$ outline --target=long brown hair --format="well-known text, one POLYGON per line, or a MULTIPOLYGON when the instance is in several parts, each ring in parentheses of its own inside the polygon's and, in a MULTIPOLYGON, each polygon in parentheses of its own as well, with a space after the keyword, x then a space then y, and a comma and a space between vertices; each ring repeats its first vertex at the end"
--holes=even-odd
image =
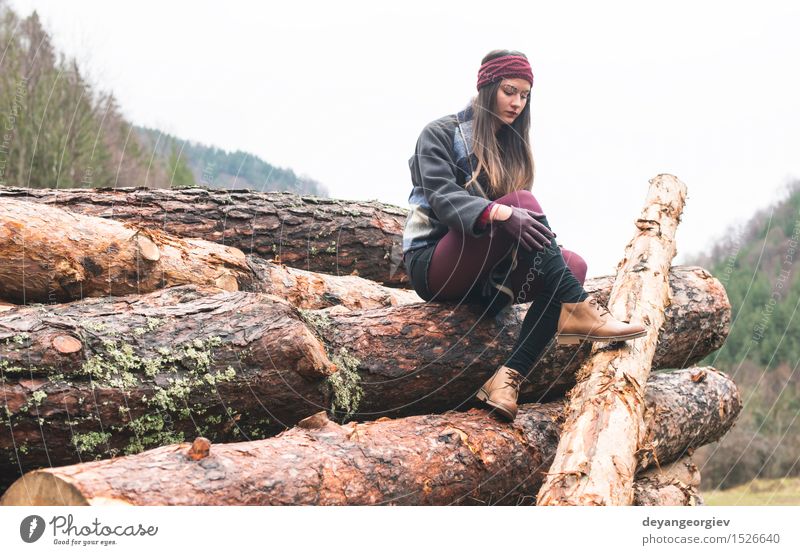
MULTIPOLYGON (((483 173, 487 179, 486 184, 491 192, 492 199, 516 190, 531 190, 533 183, 535 170, 532 152, 529 141, 530 121, 530 97, 526 103, 520 114, 511 125, 503 123, 497 132, 498 118, 496 111, 496 95, 502 81, 500 80, 480 88, 472 103, 474 117, 473 126, 472 148, 478 162, 468 185, 474 182, 483 173)), ((508 55, 518 55, 527 58, 523 53, 511 50, 493 50, 484 57, 481 64, 498 57, 508 55)))

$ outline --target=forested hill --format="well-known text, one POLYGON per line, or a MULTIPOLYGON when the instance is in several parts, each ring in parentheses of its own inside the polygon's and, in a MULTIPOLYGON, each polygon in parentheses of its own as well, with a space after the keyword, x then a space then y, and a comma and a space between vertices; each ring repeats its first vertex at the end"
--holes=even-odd
POLYGON ((171 188, 196 184, 224 188, 235 187, 259 190, 280 190, 328 196, 326 189, 312 179, 296 176, 292 170, 276 168, 254 156, 243 152, 228 153, 217 148, 193 144, 152 130, 135 127, 124 118, 116 96, 91 84, 76 61, 58 52, 35 11, 25 18, 20 18, 4 1, 0 0, 0 146, 0 185, 40 188, 111 187, 171 188))
POLYGON ((800 474, 800 370, 800 271, 800 181, 789 184, 785 196, 768 208, 757 213, 743 226, 729 229, 726 237, 711 249, 709 254, 690 261, 708 269, 726 288, 732 307, 732 318, 729 336, 724 346, 703 361, 731 375, 741 389, 744 406, 738 424, 723 440, 703 471, 704 487, 736 485, 757 477, 774 478, 800 474))
POLYGON ((787 196, 770 207, 754 215, 748 223, 740 228, 731 228, 724 239, 715 245, 708 256, 698 258, 697 263, 710 270, 725 286, 733 308, 733 319, 729 337, 724 347, 712 357, 719 363, 727 365, 737 364, 746 359, 765 366, 773 367, 783 362, 796 364, 800 357, 800 315, 797 310, 800 299, 800 281, 797 270, 800 265, 800 181, 789 186, 787 196))
POLYGON ((141 142, 163 159, 169 160, 170 167, 177 168, 171 179, 175 186, 183 186, 189 183, 195 183, 211 188, 244 188, 260 191, 288 191, 325 197, 329 196, 328 190, 318 182, 310 178, 297 176, 293 170, 280 168, 271 165, 253 154, 241 151, 229 152, 216 147, 187 141, 154 129, 136 126, 136 130, 141 142), (187 169, 191 174, 184 173, 187 169))

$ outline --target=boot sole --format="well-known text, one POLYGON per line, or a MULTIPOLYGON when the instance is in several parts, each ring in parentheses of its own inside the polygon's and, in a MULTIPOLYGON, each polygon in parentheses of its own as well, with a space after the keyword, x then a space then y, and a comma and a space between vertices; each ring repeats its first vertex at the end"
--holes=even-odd
POLYGON ((558 345, 572 345, 581 343, 582 341, 597 342, 618 342, 643 337, 647 335, 647 331, 645 329, 644 331, 626 335, 610 336, 579 335, 573 334, 566 335, 562 334, 557 335, 556 339, 558 345))
POLYGON ((516 413, 512 413, 506 408, 491 401, 485 391, 481 388, 476 396, 477 399, 489 405, 494 408, 504 416, 508 419, 513 422, 516 416, 516 413))

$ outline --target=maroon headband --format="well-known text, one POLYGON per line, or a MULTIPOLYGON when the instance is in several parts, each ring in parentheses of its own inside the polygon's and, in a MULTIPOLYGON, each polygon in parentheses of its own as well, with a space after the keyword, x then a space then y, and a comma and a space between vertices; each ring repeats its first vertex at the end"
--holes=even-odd
POLYGON ((504 78, 520 78, 528 80, 533 85, 533 76, 531 68, 528 61, 525 57, 517 55, 506 55, 488 61, 481 65, 478 73, 477 88, 479 90, 484 86, 504 78))

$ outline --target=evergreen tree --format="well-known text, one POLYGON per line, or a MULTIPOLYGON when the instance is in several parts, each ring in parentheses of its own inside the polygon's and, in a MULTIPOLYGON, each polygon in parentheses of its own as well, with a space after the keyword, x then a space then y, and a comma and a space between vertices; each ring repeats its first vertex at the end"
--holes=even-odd
POLYGON ((169 168, 170 182, 172 187, 178 187, 194 185, 196 181, 192 172, 179 151, 177 146, 174 142, 171 148, 171 152, 169 162, 169 168))

